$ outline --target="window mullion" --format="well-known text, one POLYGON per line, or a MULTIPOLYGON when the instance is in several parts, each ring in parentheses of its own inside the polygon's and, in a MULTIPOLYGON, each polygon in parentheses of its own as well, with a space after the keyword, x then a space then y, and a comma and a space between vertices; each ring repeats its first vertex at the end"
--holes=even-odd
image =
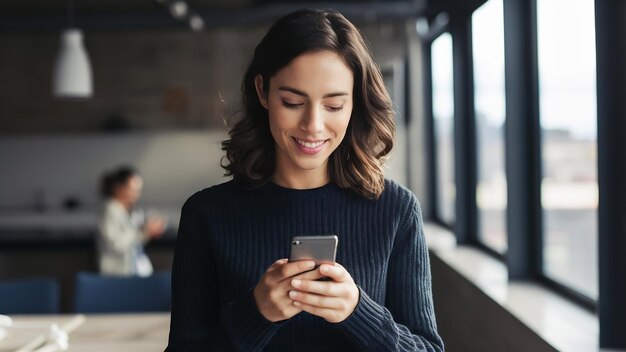
POLYGON ((506 139, 507 198, 509 199, 507 210, 507 235, 508 247, 507 262, 509 277, 513 279, 538 278, 541 266, 541 215, 540 184, 541 172, 539 124, 537 43, 535 2, 524 0, 507 0, 503 2, 504 16, 505 48, 506 114, 505 131, 506 139))
POLYGON ((454 107, 455 161, 456 201, 456 216, 455 233, 459 244, 477 243, 477 215, 476 202, 477 168, 474 108, 473 85, 472 33, 471 26, 471 12, 465 11, 459 11, 450 13, 450 30, 453 40, 454 107))
POLYGON ((626 348, 626 290, 626 139, 624 135, 626 128, 626 105, 623 100, 626 90, 626 71, 623 65, 626 60, 626 35, 623 27, 626 22, 626 6, 623 1, 595 1, 597 79, 598 139, 599 223, 599 293, 600 347, 619 349, 626 348))

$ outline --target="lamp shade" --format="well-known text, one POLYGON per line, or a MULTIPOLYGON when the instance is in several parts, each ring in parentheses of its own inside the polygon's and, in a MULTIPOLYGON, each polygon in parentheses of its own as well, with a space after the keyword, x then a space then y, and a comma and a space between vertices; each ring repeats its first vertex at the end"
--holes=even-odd
POLYGON ((93 84, 91 66, 87 53, 83 45, 83 38, 81 29, 65 29, 61 34, 60 48, 56 60, 53 71, 53 95, 62 98, 88 98, 92 96, 93 92, 93 84))

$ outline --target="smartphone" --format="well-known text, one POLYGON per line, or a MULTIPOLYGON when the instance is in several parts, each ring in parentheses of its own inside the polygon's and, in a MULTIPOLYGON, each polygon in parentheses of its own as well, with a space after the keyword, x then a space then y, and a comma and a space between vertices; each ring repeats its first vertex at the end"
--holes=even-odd
POLYGON ((289 261, 290 262, 302 260, 314 260, 317 267, 322 264, 334 264, 336 257, 336 251, 338 243, 338 237, 335 235, 325 235, 321 236, 296 236, 292 238, 291 243, 289 261))

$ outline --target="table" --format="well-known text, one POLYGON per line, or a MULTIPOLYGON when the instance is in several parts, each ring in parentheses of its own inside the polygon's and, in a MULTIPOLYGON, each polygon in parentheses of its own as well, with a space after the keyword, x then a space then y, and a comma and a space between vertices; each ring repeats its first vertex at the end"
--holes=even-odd
MULTIPOLYGON (((84 320, 74 331, 69 334, 69 351, 73 352, 86 351, 111 351, 122 352, 163 351, 167 345, 170 317, 170 313, 153 313, 145 314, 110 314, 86 315, 84 320)), ((42 328, 32 329, 10 329, 5 339, 0 340, 0 351, 3 352, 16 350, 43 333, 47 334, 50 325, 55 323, 62 326, 72 320, 77 315, 16 315, 11 317, 16 325, 27 324, 35 325, 42 328)))

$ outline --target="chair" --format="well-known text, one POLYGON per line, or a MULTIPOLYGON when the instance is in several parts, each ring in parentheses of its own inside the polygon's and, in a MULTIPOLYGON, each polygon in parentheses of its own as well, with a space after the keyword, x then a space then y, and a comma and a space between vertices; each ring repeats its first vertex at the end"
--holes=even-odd
POLYGON ((59 284, 54 278, 29 278, 24 279, 0 280, 0 314, 54 314, 59 312, 59 284))
POLYGON ((74 302, 74 310, 78 313, 114 313, 137 312, 157 312, 170 310, 171 287, 171 271, 155 273, 149 277, 134 277, 106 276, 95 273, 82 272, 77 274, 76 279, 74 302))

